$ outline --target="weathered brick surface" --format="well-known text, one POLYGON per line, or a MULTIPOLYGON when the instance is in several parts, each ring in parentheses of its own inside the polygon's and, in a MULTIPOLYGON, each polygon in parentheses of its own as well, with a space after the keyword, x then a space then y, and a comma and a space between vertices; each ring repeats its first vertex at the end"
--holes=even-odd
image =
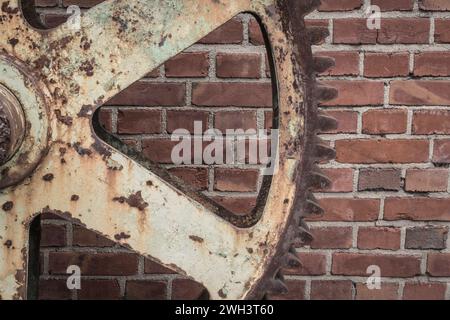
POLYGON ((361 191, 381 190, 392 191, 396 191, 400 190, 401 186, 401 174, 400 170, 396 169, 363 169, 359 171, 359 175, 358 190, 361 191))
POLYGON ((318 227, 310 229, 314 237, 314 239, 310 245, 311 249, 347 249, 352 247, 353 236, 351 227, 318 227))
POLYGON ((400 110, 392 109, 390 110, 372 110, 368 111, 363 114, 363 125, 362 132, 366 134, 384 134, 405 133, 407 129, 407 110, 400 110))
POLYGON ((406 171, 405 189, 406 191, 417 192, 432 192, 447 191, 448 181, 448 169, 411 169, 406 171))
POLYGON ((386 77, 404 76, 408 75, 409 71, 409 55, 408 51, 403 53, 390 53, 386 54, 382 53, 367 53, 365 56, 365 64, 364 75, 369 78, 386 77))
POLYGON ((406 230, 405 244, 405 248, 410 249, 445 249, 448 233, 448 227, 430 226, 423 227, 411 227, 406 230))
POLYGON ((351 281, 345 280, 313 280, 311 283, 311 300, 348 300, 352 299, 352 291, 353 285, 351 281))
POLYGON ((394 283, 381 283, 381 289, 369 289, 366 283, 356 283, 356 300, 398 300, 398 284, 394 283))
POLYGON ((360 227, 358 230, 358 249, 379 249, 396 250, 400 249, 401 234, 401 230, 399 228, 389 227, 360 227))
POLYGON ((409 11, 413 9, 414 1, 415 0, 372 0, 371 3, 373 5, 377 5, 383 12, 386 11, 409 11))
MULTIPOLYGON (((450 105, 450 56, 446 47, 450 42, 449 2, 445 0, 323 0, 320 10, 307 17, 306 25, 330 28, 331 35, 312 49, 320 55, 335 58, 336 66, 318 75, 320 81, 336 87, 341 96, 323 104, 320 110, 339 120, 338 129, 320 133, 337 151, 337 161, 324 161, 320 165, 332 181, 330 188, 316 191, 326 214, 307 218, 314 240, 309 246, 296 248, 304 266, 288 270, 289 294, 267 297, 273 299, 449 299, 450 262, 447 235, 450 224, 450 201, 448 196, 450 153, 450 118, 447 110, 450 105), (368 265, 379 265, 383 277, 381 290, 369 290, 364 282, 368 265), (381 30, 368 30, 364 11, 369 4, 378 5, 382 11, 381 30)), ((197 44, 151 71, 138 69, 146 76, 109 101, 100 113, 100 124, 151 159, 165 166, 171 173, 234 213, 241 215, 248 214, 255 208, 260 179, 258 168, 245 166, 196 164, 179 166, 172 165, 171 152, 176 142, 170 141, 170 134, 181 127, 193 133, 195 121, 201 121, 203 129, 271 128, 276 114, 273 109, 270 63, 264 50, 264 36, 255 18, 247 14, 240 14, 202 39, 197 44)), ((112 241, 52 214, 43 214, 40 299, 193 299, 206 297, 202 286, 148 259, 129 253, 112 241), (68 264, 79 264, 82 270, 82 290, 68 290, 65 281, 68 264)), ((80 5, 84 11, 102 0, 37 0, 42 19, 49 27, 55 27, 67 20, 66 7, 71 4, 80 5)))
POLYGON ((446 283, 406 283, 403 292, 403 300, 441 300, 445 299, 446 287, 446 283))
POLYGON ((367 276, 367 268, 372 265, 376 265, 380 267, 383 276, 388 277, 412 277, 421 274, 420 263, 420 257, 409 255, 393 255, 377 254, 355 253, 351 253, 339 252, 341 253, 333 253, 332 274, 337 275, 342 275, 367 276))

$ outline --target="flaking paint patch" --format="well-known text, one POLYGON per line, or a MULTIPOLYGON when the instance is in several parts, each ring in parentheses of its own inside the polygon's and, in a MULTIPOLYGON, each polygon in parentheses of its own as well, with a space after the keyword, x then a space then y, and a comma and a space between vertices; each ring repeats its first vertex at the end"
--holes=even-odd
POLYGON ((17 296, 17 291, 18 293, 21 286, 16 280, 16 278, 14 274, 8 274, 8 275, 4 277, 0 280, 2 284, 0 287, 0 296, 5 300, 10 300, 17 296))

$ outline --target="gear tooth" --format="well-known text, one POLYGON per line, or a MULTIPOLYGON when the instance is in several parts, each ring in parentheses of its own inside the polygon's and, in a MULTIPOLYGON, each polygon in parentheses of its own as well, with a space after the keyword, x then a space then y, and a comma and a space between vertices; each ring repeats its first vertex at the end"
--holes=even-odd
POLYGON ((305 228, 300 226, 299 228, 298 226, 299 233, 299 237, 301 241, 302 244, 308 244, 312 242, 314 238, 312 234, 310 233, 309 228, 305 228))
POLYGON ((318 85, 315 90, 315 98, 320 101, 323 102, 329 101, 334 99, 337 98, 338 94, 338 90, 335 88, 323 85, 318 85))
POLYGON ((332 117, 328 116, 324 114, 320 114, 318 117, 318 127, 321 132, 331 131, 332 130, 336 130, 338 126, 338 123, 336 119, 332 117))
POLYGON ((313 169, 310 174, 309 183, 310 187, 311 187, 315 190, 321 190, 329 188, 331 185, 331 180, 326 176, 325 176, 321 170, 317 168, 318 169, 313 169))
POLYGON ((314 57, 314 70, 318 73, 322 73, 329 69, 330 68, 335 66, 335 59, 331 58, 332 57, 321 56, 318 56, 314 57))
POLYGON ((308 213, 316 215, 322 215, 324 212, 323 208, 320 206, 317 200, 314 196, 315 195, 310 194, 307 199, 306 202, 305 207, 305 211, 308 213))
POLYGON ((330 35, 328 28, 324 27, 312 26, 307 28, 307 32, 308 38, 311 44, 314 45, 320 44, 323 41, 330 35))
POLYGON ((316 159, 325 160, 330 160, 335 158, 336 157, 336 153, 334 149, 323 143, 322 141, 318 140, 314 148, 314 154, 316 158, 316 159))
POLYGON ((297 268, 301 266, 301 263, 297 255, 289 252, 289 253, 286 254, 285 259, 286 264, 288 268, 297 268))
POLYGON ((282 280, 278 279, 271 279, 269 282, 268 286, 267 293, 277 295, 285 294, 288 293, 288 289, 286 285, 282 280))

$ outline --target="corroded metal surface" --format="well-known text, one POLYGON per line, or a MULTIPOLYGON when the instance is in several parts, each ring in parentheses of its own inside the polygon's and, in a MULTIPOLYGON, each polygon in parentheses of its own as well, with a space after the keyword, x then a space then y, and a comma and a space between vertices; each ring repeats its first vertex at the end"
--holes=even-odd
POLYGON ((304 25, 303 16, 318 5, 317 1, 267 0, 164 0, 106 1, 82 15, 80 30, 72 30, 68 23, 48 32, 37 32, 24 21, 17 0, 0 0, 0 66, 4 71, 0 76, 0 83, 13 92, 23 107, 28 125, 24 141, 15 156, 1 168, 0 193, 0 298, 25 298, 28 251, 28 229, 33 218, 44 211, 79 220, 86 227, 198 281, 206 287, 213 299, 257 298, 266 293, 284 289, 278 269, 297 260, 289 250, 293 242, 308 239, 308 232, 300 220, 305 209, 317 209, 314 200, 307 192, 313 182, 323 184, 320 173, 312 166, 313 157, 331 153, 325 148, 315 147, 315 124, 319 121, 325 128, 334 126, 333 119, 316 117, 318 91, 324 99, 332 97, 334 92, 315 88, 315 72, 330 64, 328 60, 313 60, 309 42, 310 35, 304 25), (243 10, 253 12, 261 19, 271 42, 278 90, 279 140, 279 169, 263 191, 264 200, 255 212, 259 218, 246 228, 239 227, 231 214, 214 203, 188 190, 179 191, 159 169, 135 161, 99 139, 92 128, 91 119, 98 106, 171 57, 193 44, 243 10))
POLYGON ((17 150, 21 143, 25 133, 25 117, 20 103, 14 95, 4 86, 0 85, 0 165, 6 163, 17 150))

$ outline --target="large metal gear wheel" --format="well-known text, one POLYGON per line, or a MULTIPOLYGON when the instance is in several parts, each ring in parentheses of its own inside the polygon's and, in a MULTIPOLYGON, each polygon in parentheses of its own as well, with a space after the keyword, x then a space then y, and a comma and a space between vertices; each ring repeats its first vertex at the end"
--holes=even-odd
POLYGON ((304 16, 315 9, 321 2, 311 0, 108 0, 84 13, 78 30, 67 23, 49 31, 40 31, 32 27, 24 17, 24 9, 30 7, 30 1, 0 0, 0 238, 0 299, 20 299, 31 298, 36 287, 35 250, 30 244, 29 234, 41 212, 50 212, 79 221, 88 228, 199 282, 207 288, 212 299, 260 299, 267 293, 280 293, 286 290, 280 268, 299 264, 292 245, 312 238, 302 220, 306 213, 317 213, 321 210, 310 191, 330 183, 313 164, 318 160, 334 157, 334 151, 316 137, 317 130, 327 130, 336 126, 335 120, 318 113, 318 101, 335 98, 336 90, 316 84, 316 75, 334 64, 330 58, 312 56, 311 43, 317 43, 328 35, 326 29, 305 27, 304 16), (191 191, 155 165, 142 160, 113 139, 106 143, 94 132, 92 119, 100 105, 240 12, 253 12, 259 19, 270 43, 274 70, 273 79, 277 86, 275 121, 279 130, 277 174, 265 179, 256 210, 250 216, 238 217, 201 195, 191 191))

